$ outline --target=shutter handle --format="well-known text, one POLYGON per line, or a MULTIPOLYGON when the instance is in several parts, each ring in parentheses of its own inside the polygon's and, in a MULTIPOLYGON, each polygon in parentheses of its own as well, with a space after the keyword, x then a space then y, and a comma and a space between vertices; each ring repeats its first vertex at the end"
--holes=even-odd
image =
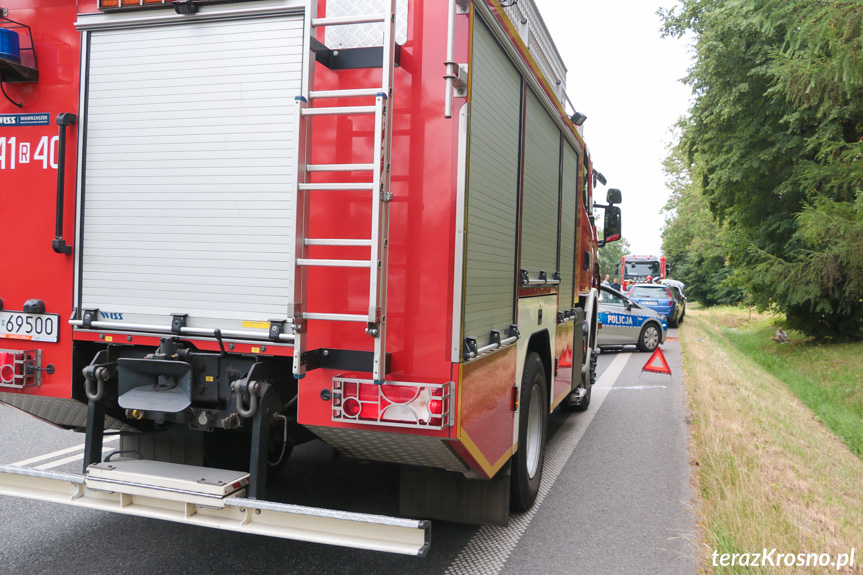
POLYGON ((59 151, 57 185, 56 216, 55 227, 55 238, 52 242, 52 248, 56 253, 68 255, 72 253, 72 246, 67 245, 63 237, 64 188, 65 178, 65 169, 66 155, 65 151, 66 143, 66 128, 76 122, 76 118, 75 114, 69 113, 60 113, 56 119, 56 123, 59 127, 59 151))

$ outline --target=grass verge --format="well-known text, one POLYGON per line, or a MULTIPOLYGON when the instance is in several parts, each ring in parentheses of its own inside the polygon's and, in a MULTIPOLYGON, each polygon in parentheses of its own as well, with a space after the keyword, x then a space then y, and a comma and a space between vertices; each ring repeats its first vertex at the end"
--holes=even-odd
MULTIPOLYGON (((792 351, 797 342, 780 346, 769 340, 772 331, 768 318, 733 309, 690 310, 680 332, 692 420, 693 458, 697 469, 701 534, 700 573, 820 573, 833 572, 863 574, 863 523, 863 461, 800 400, 783 380, 788 376, 784 369, 800 372, 820 386, 834 377, 827 356, 800 357, 792 351), (713 566, 713 553, 752 554, 775 548, 778 553, 829 553, 833 558, 856 549, 855 568, 827 569, 823 567, 749 566, 713 566), (772 365, 771 352, 786 356, 786 361, 772 365), (809 364, 817 359, 827 363, 810 372, 809 364), (781 351, 759 345, 762 337, 781 351)), ((853 413, 856 395, 837 391, 838 403, 850 403, 853 413)), ((840 365, 838 379, 853 368, 854 360, 840 365)), ((797 385, 810 385, 802 378, 797 385)), ((820 398, 814 405, 827 405, 820 398)))
POLYGON ((770 339, 775 330, 770 317, 756 316, 745 330, 735 326, 726 327, 723 332, 736 347, 773 375, 784 382, 827 427, 848 445, 853 452, 863 459, 863 343, 839 344, 822 344, 792 331, 788 344, 779 345, 770 339))

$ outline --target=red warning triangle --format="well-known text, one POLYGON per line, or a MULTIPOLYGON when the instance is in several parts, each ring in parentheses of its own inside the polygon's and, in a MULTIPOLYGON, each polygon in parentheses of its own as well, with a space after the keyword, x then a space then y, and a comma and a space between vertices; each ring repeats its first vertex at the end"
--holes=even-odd
POLYGON ((658 346, 641 371, 645 371, 658 373, 671 374, 670 368, 661 350, 658 346))
POLYGON ((567 368, 572 367, 572 350, 568 345, 562 354, 562 355, 559 361, 558 366, 561 368, 567 368))

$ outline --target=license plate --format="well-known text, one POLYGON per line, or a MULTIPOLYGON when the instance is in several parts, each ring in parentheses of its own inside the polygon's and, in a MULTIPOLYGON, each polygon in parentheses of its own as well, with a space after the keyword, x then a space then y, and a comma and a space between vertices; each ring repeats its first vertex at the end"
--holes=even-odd
POLYGON ((657 305, 658 303, 658 301, 654 300, 646 300, 642 301, 642 304, 647 305, 657 305))
POLYGON ((8 339, 45 342, 58 342, 59 336, 59 314, 34 314, 10 311, 0 311, 0 339, 8 339))

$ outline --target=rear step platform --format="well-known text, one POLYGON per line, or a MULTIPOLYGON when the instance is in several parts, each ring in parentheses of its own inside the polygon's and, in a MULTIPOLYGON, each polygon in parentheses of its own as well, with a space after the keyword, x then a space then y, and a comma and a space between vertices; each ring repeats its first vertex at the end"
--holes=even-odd
POLYGON ((117 460, 88 466, 86 475, 54 472, 14 466, 0 466, 0 494, 65 504, 75 506, 252 534, 423 557, 430 548, 431 522, 302 506, 245 498, 248 473, 141 460, 117 460))
POLYGON ((85 479, 86 487, 94 491, 110 492, 123 494, 148 496, 219 508, 225 508, 225 499, 234 495, 243 496, 249 481, 249 473, 146 460, 129 459, 93 464, 87 467, 85 479))

